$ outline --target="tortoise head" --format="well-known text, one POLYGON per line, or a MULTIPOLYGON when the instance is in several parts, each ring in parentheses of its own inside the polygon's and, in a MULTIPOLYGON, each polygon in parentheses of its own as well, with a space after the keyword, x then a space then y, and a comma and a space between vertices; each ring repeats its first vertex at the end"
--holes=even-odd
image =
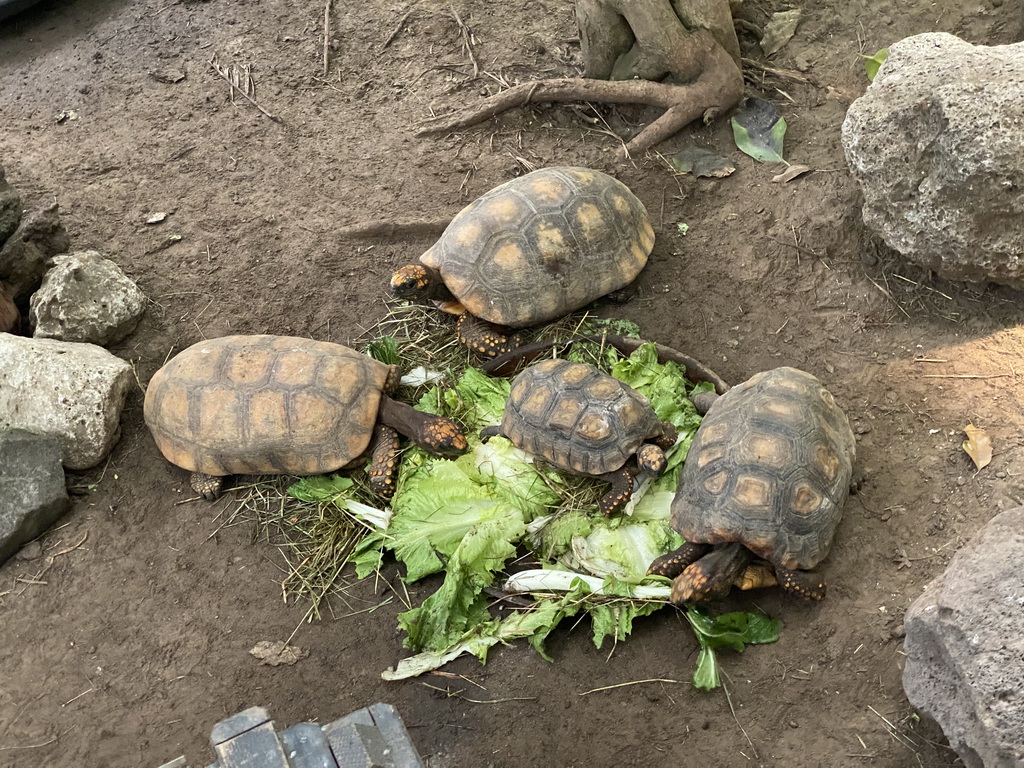
POLYGON ((432 453, 447 457, 454 457, 459 456, 467 452, 469 448, 467 440, 460 427, 452 420, 439 416, 432 416, 423 420, 419 428, 416 442, 422 447, 432 453))
POLYGON ((390 293, 397 298, 413 301, 430 301, 444 287, 440 275, 437 271, 420 264, 408 264, 400 268, 393 273, 390 283, 390 293))
POLYGON ((663 449, 657 445, 650 443, 645 443, 638 450, 636 456, 637 460, 637 464, 641 471, 656 477, 661 475, 665 470, 667 466, 667 459, 663 449))

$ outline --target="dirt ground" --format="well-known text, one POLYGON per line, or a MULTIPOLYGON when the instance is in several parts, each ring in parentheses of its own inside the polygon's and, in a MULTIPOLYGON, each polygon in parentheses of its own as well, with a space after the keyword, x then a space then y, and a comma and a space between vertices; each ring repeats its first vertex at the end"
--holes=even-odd
MULTIPOLYGON (((344 241, 335 229, 365 219, 439 218, 527 168, 564 164, 593 166, 623 179, 651 209, 659 239, 633 302, 601 311, 637 321, 647 336, 696 356, 732 383, 776 365, 795 365, 819 376, 846 409, 857 433, 864 488, 848 505, 832 557, 821 567, 831 591, 823 603, 803 606, 773 590, 731 598, 723 608, 761 608, 786 623, 778 644, 722 655, 729 690, 707 694, 689 687, 697 647, 682 617, 664 611, 638 623, 631 641, 598 653, 584 629, 561 628, 550 640, 551 665, 523 644, 494 650, 486 667, 464 658, 446 669, 461 676, 384 683, 379 673, 402 657, 397 598, 374 612, 301 625, 306 606, 281 601, 281 555, 245 525, 221 527, 232 502, 190 502, 185 475, 162 460, 142 423, 141 389, 129 395, 120 441, 106 466, 68 476, 77 493, 72 510, 42 541, 45 555, 0 566, 0 766, 141 766, 186 754, 194 766, 213 761, 207 737, 213 723, 248 706, 266 705, 280 724, 330 720, 381 699, 397 705, 419 750, 435 766, 717 765, 724 766, 942 766, 958 764, 937 726, 917 718, 901 689, 903 612, 961 544, 998 511, 1020 504, 1023 331, 1017 326, 1019 294, 1001 287, 952 285, 904 264, 861 226, 859 192, 846 171, 839 135, 845 110, 867 85, 861 57, 910 34, 942 29, 975 43, 1006 44, 1024 37, 1022 0, 909 0, 898 7, 859 0, 806 2, 797 35, 769 64, 803 73, 811 83, 771 80, 751 92, 776 100, 788 122, 787 157, 816 171, 785 185, 770 183, 779 168, 755 163, 735 149, 727 121, 689 129, 657 149, 667 155, 691 142, 726 153, 739 169, 725 180, 675 178, 657 153, 621 162, 609 132, 643 124, 657 114, 647 110, 538 105, 447 137, 415 138, 418 122, 517 81, 577 72, 579 48, 569 0, 458 1, 453 5, 471 32, 477 75, 448 2, 339 3, 332 17, 329 71, 323 75, 323 2, 266 0, 48 2, 0 27, 0 162, 29 205, 58 201, 75 249, 96 248, 120 264, 152 300, 142 326, 114 352, 133 362, 143 383, 171 353, 207 336, 271 332, 347 342, 384 314, 383 293, 389 272, 430 245, 427 238, 344 241), (247 652, 260 640, 284 640, 299 626, 293 640, 310 655, 292 667, 261 667, 247 652), (210 66, 211 59, 251 69, 258 101, 279 123, 236 96, 210 66), (996 447, 992 465, 977 473, 960 446, 968 422, 989 431, 996 447), (591 689, 650 679, 664 680, 590 693, 591 689), (161 226, 144 224, 157 211, 171 214, 161 226)), ((368 583, 353 585, 338 617, 376 605, 391 592, 368 583)), ((790 4, 757 0, 760 18, 790 4)), ((408 589, 420 601, 436 582, 408 589)), ((745 33, 745 55, 761 56, 745 33)))

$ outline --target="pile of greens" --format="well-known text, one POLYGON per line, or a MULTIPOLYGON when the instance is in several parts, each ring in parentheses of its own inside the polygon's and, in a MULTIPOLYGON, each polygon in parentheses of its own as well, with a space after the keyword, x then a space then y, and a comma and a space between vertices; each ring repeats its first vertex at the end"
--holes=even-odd
MULTIPOLYGON (((712 385, 691 386, 679 364, 658 362, 655 344, 644 344, 626 359, 612 349, 574 349, 570 356, 584 357, 647 396, 659 418, 673 424, 681 436, 668 454, 668 469, 660 478, 643 480, 623 514, 604 519, 596 504, 606 484, 566 474, 538 462, 500 436, 481 444, 479 429, 500 422, 511 383, 468 368, 452 387, 432 386, 419 398, 418 409, 455 417, 466 425, 471 451, 456 460, 439 458, 412 447, 404 455, 389 516, 350 499, 347 481, 339 476, 303 479, 288 491, 302 501, 332 501, 366 523, 368 530, 349 557, 361 579, 378 570, 387 551, 403 563, 410 582, 444 571, 443 585, 420 605, 399 615, 406 646, 415 653, 384 673, 385 680, 403 679, 432 670, 467 652, 484 662, 491 646, 524 637, 545 659, 544 641, 564 617, 589 614, 595 646, 628 638, 634 620, 668 605, 668 580, 645 575, 650 561, 682 544, 681 536, 670 527, 670 506, 685 456, 700 420, 688 396, 712 385), (532 606, 494 619, 485 590, 495 585, 514 561, 519 568, 524 552, 535 567, 515 573, 501 585, 508 592, 532 593, 532 606)), ((702 647, 693 684, 710 689, 719 684, 713 649, 723 644, 741 651, 746 642, 773 642, 778 636, 780 623, 742 612, 711 619, 694 609, 686 613, 702 647)))

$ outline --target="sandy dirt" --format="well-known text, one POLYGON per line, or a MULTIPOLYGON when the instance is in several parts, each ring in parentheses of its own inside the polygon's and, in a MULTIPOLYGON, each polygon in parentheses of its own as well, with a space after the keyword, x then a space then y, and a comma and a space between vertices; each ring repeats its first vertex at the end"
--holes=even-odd
MULTIPOLYGON (((857 434, 863 489, 848 505, 833 554, 821 567, 831 591, 822 604, 802 605, 772 590, 729 598, 722 609, 762 609, 786 623, 779 643, 723 656, 728 692, 701 693, 688 685, 697 647, 681 615, 663 611, 638 622, 633 637, 610 653, 595 650, 585 629, 565 626, 551 638, 552 665, 524 645, 496 649, 486 667, 464 658, 445 669, 457 675, 385 684, 379 673, 402 656, 397 599, 373 612, 301 625, 306 606, 281 601, 281 554, 246 525, 222 526, 232 502, 191 502, 186 477, 162 459, 143 425, 141 388, 128 397, 121 440, 105 466, 68 476, 76 494, 71 512, 42 539, 43 555, 0 566, 0 766, 154 766, 184 753, 195 766, 213 761, 207 735, 215 722, 253 704, 267 706, 280 724, 330 720, 381 699, 397 705, 419 750, 435 766, 715 765, 724 766, 941 766, 957 764, 938 727, 916 717, 901 689, 903 612, 959 546, 998 511, 1020 504, 1022 393, 1019 294, 1001 287, 946 283, 904 263, 862 227, 859 192, 846 171, 839 131, 847 106, 867 87, 862 56, 910 34, 942 29, 979 44, 1020 41, 1024 19, 1021 0, 909 0, 899 6, 854 0, 807 3, 795 38, 767 64, 801 72, 810 82, 768 80, 747 92, 775 100, 788 122, 786 157, 816 170, 785 185, 770 182, 779 168, 755 163, 735 149, 727 121, 689 129, 657 149, 666 156, 691 142, 726 154, 739 169, 728 179, 675 178, 657 153, 620 161, 612 131, 632 130, 658 114, 645 108, 535 105, 447 137, 415 138, 419 122, 518 81, 577 72, 579 49, 570 1, 458 2, 455 9, 472 32, 477 77, 448 2, 338 4, 332 19, 328 73, 323 72, 323 3, 268 0, 46 2, 0 28, 0 163, 29 206, 57 201, 75 249, 97 249, 117 262, 152 299, 141 327, 115 351, 146 381, 169 354, 205 337, 265 331, 347 342, 384 315, 383 293, 390 271, 427 248, 430 238, 342 240, 334 230, 365 219, 443 218, 496 184, 536 166, 586 164, 625 181, 652 211, 658 239, 636 299, 600 312, 636 320, 646 335, 701 359, 732 383, 776 365, 795 365, 820 376, 847 411, 857 434), (294 666, 262 667, 247 652, 259 641, 289 638, 310 654, 294 666), (250 68, 259 103, 277 122, 236 96, 210 66, 212 60, 250 68), (996 446, 992 465, 977 473, 960 446, 968 422, 988 430, 996 446), (651 682, 582 695, 590 689, 658 678, 651 682), (160 226, 144 224, 157 211, 171 214, 160 226)), ((392 593, 384 585, 352 584, 338 617, 378 604, 392 593)), ((745 54, 763 60, 749 35, 741 34, 745 54)), ((415 601, 437 586, 430 582, 408 588, 415 601)), ((762 2, 753 17, 789 6, 762 2)))

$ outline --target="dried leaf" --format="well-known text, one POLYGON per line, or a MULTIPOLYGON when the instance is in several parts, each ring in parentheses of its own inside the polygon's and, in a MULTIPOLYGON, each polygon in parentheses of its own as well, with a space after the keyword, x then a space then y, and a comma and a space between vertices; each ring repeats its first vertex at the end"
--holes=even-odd
POLYGON ((809 166, 794 164, 788 167, 785 171, 773 177, 771 181, 777 183, 786 183, 812 170, 809 166))
POLYGON ((735 171, 735 167, 725 158, 711 151, 693 146, 688 146, 672 157, 670 161, 673 167, 682 173, 691 173, 698 177, 712 177, 721 178, 729 176, 735 171))
POLYGON ((152 225, 163 222, 167 218, 168 214, 164 212, 153 213, 150 217, 148 217, 145 223, 148 225, 152 225))
POLYGON ((785 46, 793 36, 798 25, 801 13, 799 9, 774 13, 765 27, 760 46, 765 56, 771 56, 785 46))
POLYGON ((748 98, 745 106, 734 114, 731 120, 735 141, 739 149, 756 160, 762 162, 785 162, 783 158, 783 140, 787 126, 785 119, 780 116, 774 103, 759 98, 748 98))
POLYGON ((250 654, 260 660, 261 664, 272 666, 291 665, 308 656, 309 651, 292 645, 288 645, 283 641, 260 641, 250 650, 250 654))
POLYGON ((968 437, 962 444, 962 449, 968 454, 975 464, 979 471, 990 463, 993 455, 991 438, 985 431, 970 424, 963 430, 968 437))

